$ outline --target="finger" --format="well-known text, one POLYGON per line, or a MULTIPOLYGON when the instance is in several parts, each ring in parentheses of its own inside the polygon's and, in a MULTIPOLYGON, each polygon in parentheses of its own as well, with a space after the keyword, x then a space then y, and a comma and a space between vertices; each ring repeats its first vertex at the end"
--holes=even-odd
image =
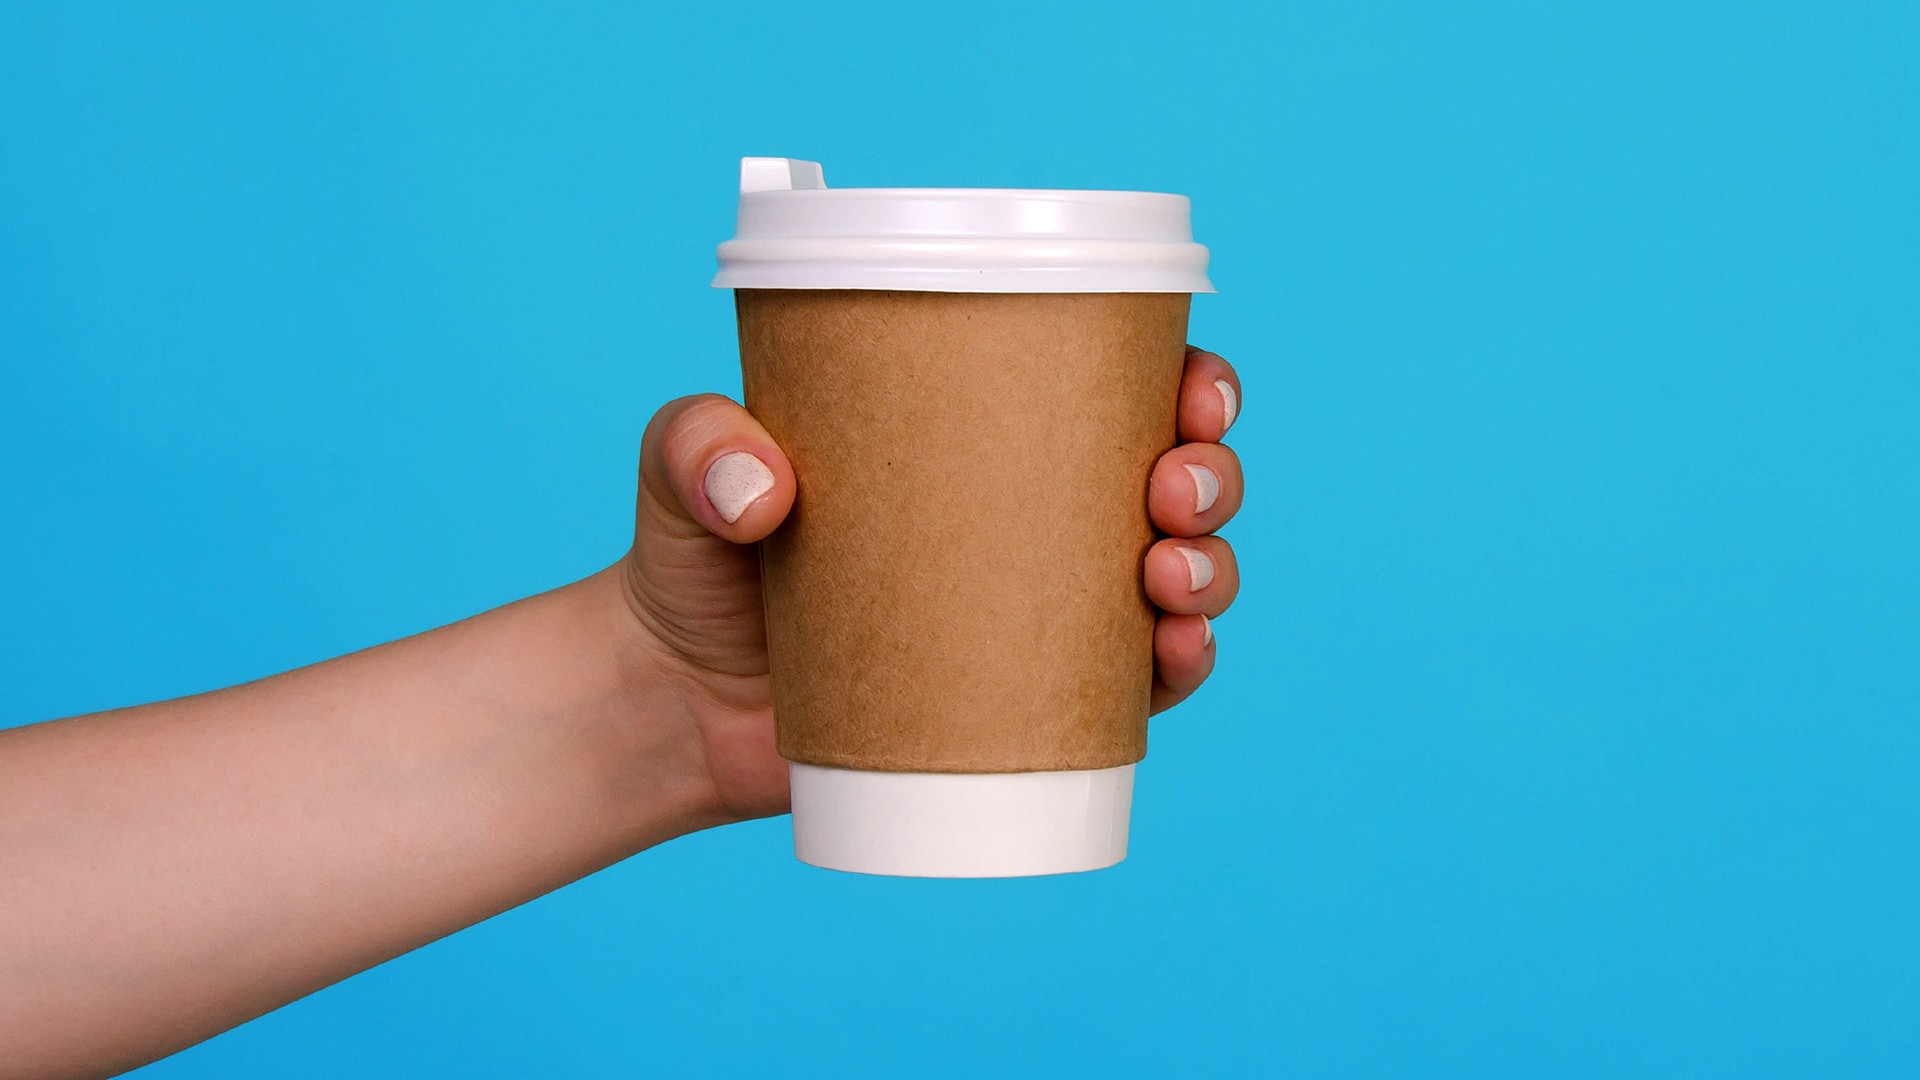
POLYGON ((1239 416, 1243 402, 1240 381, 1232 366, 1216 354, 1189 346, 1181 386, 1178 414, 1178 438, 1184 442, 1218 442, 1239 416))
POLYGON ((662 408, 649 425, 642 449, 642 524, 650 513, 670 530, 686 534, 692 526, 740 545, 762 539, 783 521, 791 508, 796 489, 792 467, 766 430, 742 406, 724 397, 710 394, 679 399, 662 408))
POLYGON ((1241 506, 1245 483, 1238 458, 1231 449, 1210 441, 1178 445, 1159 459, 1150 477, 1148 497, 1149 516, 1156 528, 1175 537, 1193 537, 1213 532, 1227 523, 1241 506))
POLYGON ((1151 711, 1157 713, 1172 707, 1189 697, 1212 672, 1216 658, 1215 638, 1210 621, 1205 615, 1163 615, 1157 620, 1154 635, 1155 677, 1151 699, 1151 711))
POLYGON ((1145 564, 1145 588, 1148 598, 1156 605, 1169 613, 1219 615, 1225 611, 1237 594, 1239 583, 1237 564, 1230 545, 1219 537, 1205 536, 1196 538, 1162 540, 1149 549, 1145 564))

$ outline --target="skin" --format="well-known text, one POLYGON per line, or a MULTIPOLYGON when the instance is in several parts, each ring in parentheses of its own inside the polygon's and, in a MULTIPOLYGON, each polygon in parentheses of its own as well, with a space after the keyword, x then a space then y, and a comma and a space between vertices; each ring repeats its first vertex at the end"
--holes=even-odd
MULTIPOLYGON (((234 689, 0 731, 0 1078, 106 1076, 163 1056, 680 834, 788 810, 787 771, 775 748, 755 543, 790 511, 796 486, 786 457, 744 408, 705 394, 668 403, 651 421, 643 441, 634 544, 622 561, 581 581, 431 632, 234 689), (730 524, 709 503, 701 482, 714 461, 737 450, 752 453, 771 469, 776 483, 730 524)), ((1155 712, 1187 698, 1211 672, 1216 650, 1204 617, 1223 613, 1239 588, 1231 548, 1212 533, 1237 511, 1244 493, 1238 459, 1222 445, 1224 404, 1213 381, 1240 382, 1218 355, 1190 349, 1181 391, 1178 445, 1153 470, 1146 508, 1163 539, 1145 557, 1146 594, 1163 610, 1155 629, 1155 712), (1180 544, 1204 547, 1217 568, 1211 585, 1192 592, 1180 544), (1221 478, 1217 503, 1199 515, 1187 464, 1204 464, 1221 478)))

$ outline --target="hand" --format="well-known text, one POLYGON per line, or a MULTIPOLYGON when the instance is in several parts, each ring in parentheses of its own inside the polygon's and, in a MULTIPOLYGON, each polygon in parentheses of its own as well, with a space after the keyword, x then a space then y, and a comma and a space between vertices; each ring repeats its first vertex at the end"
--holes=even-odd
MULTIPOLYGON (((791 510, 796 490, 792 467, 771 437, 743 407, 719 395, 699 395, 670 402, 654 416, 643 439, 635 543, 620 567, 628 604, 639 623, 646 646, 687 696, 683 736, 697 746, 716 811, 725 821, 781 813, 788 809, 787 765, 776 753, 757 554, 750 545, 772 533, 791 510)), ((1242 502, 1243 482, 1237 455, 1218 443, 1239 412, 1240 386, 1232 367, 1217 355, 1189 347, 1180 392, 1176 446, 1155 463, 1146 504, 1154 528, 1168 535, 1146 554, 1143 577, 1148 598, 1161 609, 1154 633, 1153 713, 1169 709, 1194 692, 1212 671, 1216 651, 1208 617, 1223 613, 1237 593, 1239 577, 1231 546, 1212 533, 1230 520, 1242 502)))

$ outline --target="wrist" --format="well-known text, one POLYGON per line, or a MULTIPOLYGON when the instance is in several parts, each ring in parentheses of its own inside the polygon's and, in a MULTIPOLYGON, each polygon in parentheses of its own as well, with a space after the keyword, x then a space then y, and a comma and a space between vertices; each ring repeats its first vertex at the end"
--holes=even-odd
POLYGON ((558 700, 570 700, 568 727, 599 788, 622 857, 683 834, 736 819, 715 785, 702 735, 702 714, 709 706, 704 692, 686 665, 667 651, 631 611, 622 568, 618 564, 557 591, 568 606, 569 635, 555 641, 568 659, 555 670, 572 671, 571 685, 558 700))
MULTIPOLYGON (((693 829, 788 812, 788 764, 777 754, 766 649, 756 574, 744 577, 749 590, 737 589, 738 579, 700 583, 695 575, 660 570, 678 565, 671 559, 643 559, 638 545, 623 562, 581 585, 616 592, 627 617, 615 617, 626 652, 626 684, 644 703, 631 714, 642 727, 643 751, 680 761, 697 779, 693 829)), ((728 558, 754 560, 751 550, 728 547, 728 558)))

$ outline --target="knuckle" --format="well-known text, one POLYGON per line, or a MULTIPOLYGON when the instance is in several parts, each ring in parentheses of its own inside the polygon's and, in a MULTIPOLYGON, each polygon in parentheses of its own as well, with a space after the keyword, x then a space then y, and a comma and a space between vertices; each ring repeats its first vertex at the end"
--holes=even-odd
POLYGON ((707 429, 731 419, 739 407, 729 399, 717 394, 708 393, 690 396, 679 400, 680 410, 674 420, 677 430, 700 430, 707 429))

